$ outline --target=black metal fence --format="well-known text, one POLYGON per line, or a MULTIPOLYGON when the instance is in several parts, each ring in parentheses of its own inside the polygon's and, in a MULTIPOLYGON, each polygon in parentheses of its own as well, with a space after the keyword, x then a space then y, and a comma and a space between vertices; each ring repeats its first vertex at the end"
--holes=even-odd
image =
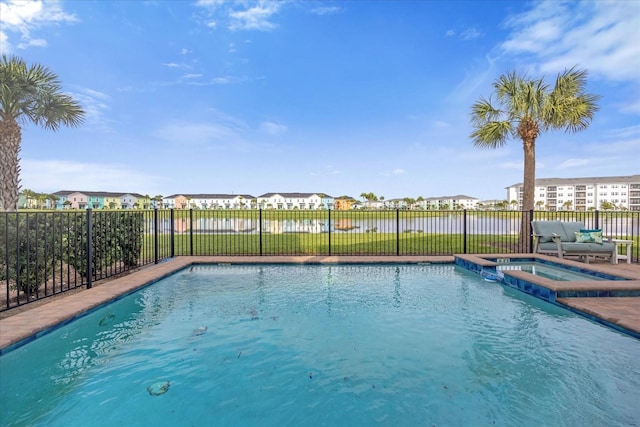
POLYGON ((94 281, 117 276, 139 267, 177 256, 202 255, 270 256, 275 255, 367 255, 371 256, 448 255, 459 253, 529 253, 533 245, 531 235, 520 239, 521 229, 534 219, 549 220, 583 221, 586 228, 601 228, 606 236, 633 241, 631 260, 636 264, 640 258, 640 212, 596 211, 585 212, 495 211, 427 211, 399 210, 366 211, 228 210, 166 210, 72 211, 0 213, 0 311, 5 310, 82 286, 91 287, 94 281))

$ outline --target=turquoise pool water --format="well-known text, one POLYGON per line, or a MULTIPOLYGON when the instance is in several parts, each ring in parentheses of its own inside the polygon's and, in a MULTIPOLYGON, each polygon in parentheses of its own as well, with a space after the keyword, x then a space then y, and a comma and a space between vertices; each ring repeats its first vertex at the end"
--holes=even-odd
POLYGON ((605 278, 590 274, 548 264, 532 261, 512 261, 505 264, 498 264, 496 269, 503 272, 508 271, 523 271, 542 277, 558 281, 598 281, 607 280, 605 278))
POLYGON ((67 426, 75 425, 234 426, 353 426, 376 425, 415 426, 491 425, 514 426, 634 426, 640 419, 640 341, 517 291, 484 280, 476 274, 451 265, 355 266, 251 266, 193 266, 56 330, 0 357, 0 418, 2 425, 67 426))

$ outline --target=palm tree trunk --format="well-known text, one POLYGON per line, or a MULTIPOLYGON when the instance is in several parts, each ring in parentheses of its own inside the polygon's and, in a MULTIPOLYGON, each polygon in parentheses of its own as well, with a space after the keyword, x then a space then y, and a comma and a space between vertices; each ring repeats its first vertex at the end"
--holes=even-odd
POLYGON ((520 245, 522 249, 528 250, 528 244, 530 240, 531 232, 531 228, 529 212, 534 209, 535 189, 535 138, 523 138, 524 162, 523 195, 523 213, 520 234, 520 245))
POLYGON ((6 211, 12 212, 17 210, 19 195, 19 155, 21 139, 21 130, 15 119, 4 119, 0 120, 0 207, 6 211))

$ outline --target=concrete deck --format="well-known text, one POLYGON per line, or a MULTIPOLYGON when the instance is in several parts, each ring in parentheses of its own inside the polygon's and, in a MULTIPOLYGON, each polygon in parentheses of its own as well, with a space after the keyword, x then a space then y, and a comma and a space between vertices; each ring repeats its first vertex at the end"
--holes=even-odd
MULTIPOLYGON (((96 282, 92 289, 74 291, 2 313, 4 318, 0 319, 0 352, 26 340, 33 339, 59 324, 68 322, 94 308, 163 278, 182 268, 194 263, 273 264, 309 263, 313 264, 340 263, 453 263, 454 256, 371 257, 341 256, 289 256, 267 257, 226 257, 179 257, 146 267, 119 278, 96 282)), ((620 298, 610 297, 606 298, 564 298, 558 301, 567 306, 626 329, 640 333, 640 297, 620 298)), ((620 282, 606 282, 640 289, 640 264, 618 264, 590 263, 588 268, 626 277, 631 280, 620 282)), ((566 282, 565 286, 593 286, 594 282, 566 282)), ((550 281, 552 286, 564 286, 559 282, 550 281)), ((587 264, 577 263, 583 267, 587 264)))

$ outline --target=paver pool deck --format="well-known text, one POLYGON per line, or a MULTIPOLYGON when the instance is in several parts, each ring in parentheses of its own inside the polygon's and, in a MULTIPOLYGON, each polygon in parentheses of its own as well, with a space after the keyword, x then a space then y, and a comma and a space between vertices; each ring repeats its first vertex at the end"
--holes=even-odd
MULTIPOLYGON (((370 263, 374 264, 387 263, 453 263, 453 256, 313 256, 236 257, 224 256, 207 256, 205 257, 177 257, 157 264, 144 267, 136 271, 118 278, 95 282, 93 288, 67 295, 63 294, 48 301, 23 310, 0 320, 0 352, 16 344, 36 337, 57 325, 68 322, 88 311, 144 286, 159 280, 193 263, 234 264, 321 264, 370 263)), ((640 297, 612 297, 590 298, 558 298, 558 303, 626 330, 640 334, 640 297)), ((556 282, 541 278, 557 289, 593 288, 608 286, 640 291, 640 264, 618 264, 592 263, 587 267, 601 272, 624 277, 629 280, 615 281, 556 282)), ((588 265, 576 261, 563 260, 563 262, 584 267, 588 265)), ((536 257, 557 261, 558 258, 537 255, 536 257)))

